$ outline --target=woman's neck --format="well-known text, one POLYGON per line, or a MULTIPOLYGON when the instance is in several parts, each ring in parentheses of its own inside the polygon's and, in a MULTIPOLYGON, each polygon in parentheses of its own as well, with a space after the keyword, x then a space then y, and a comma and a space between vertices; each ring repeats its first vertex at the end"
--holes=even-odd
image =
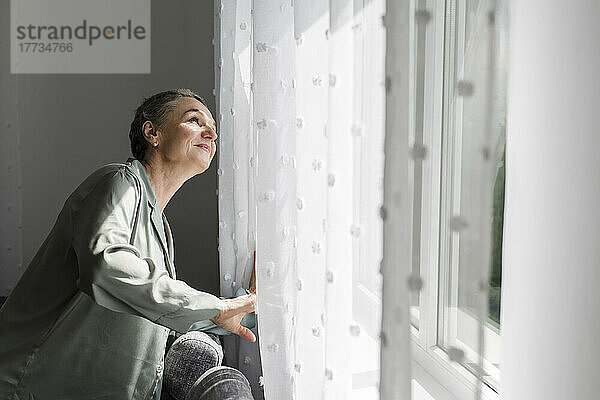
POLYGON ((161 214, 171 198, 189 177, 182 174, 176 174, 177 169, 170 166, 160 159, 155 158, 153 159, 144 159, 141 162, 144 167, 157 201, 157 206, 159 207, 161 214))

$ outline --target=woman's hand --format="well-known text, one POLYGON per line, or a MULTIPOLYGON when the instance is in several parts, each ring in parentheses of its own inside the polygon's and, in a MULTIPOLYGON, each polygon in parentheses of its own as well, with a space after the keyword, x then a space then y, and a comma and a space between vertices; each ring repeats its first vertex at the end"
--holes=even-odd
POLYGON ((241 325, 240 323, 245 314, 255 311, 256 294, 252 293, 250 294, 231 299, 222 300, 223 308, 216 316, 210 319, 215 324, 252 342, 256 342, 256 338, 253 332, 249 329, 241 325))
POLYGON ((222 300, 224 307, 222 311, 216 316, 210 319, 213 323, 252 342, 256 342, 256 338, 253 332, 240 324, 241 321, 246 314, 254 311, 256 299, 256 250, 253 254, 254 257, 253 268, 249 288, 249 294, 232 299, 222 300))

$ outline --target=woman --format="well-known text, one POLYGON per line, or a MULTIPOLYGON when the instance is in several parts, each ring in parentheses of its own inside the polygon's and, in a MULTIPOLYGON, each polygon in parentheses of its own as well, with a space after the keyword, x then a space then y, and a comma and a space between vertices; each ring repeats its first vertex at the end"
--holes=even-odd
POLYGON ((109 164, 95 171, 68 197, 53 228, 0 311, 0 399, 159 399, 164 353, 170 329, 184 334, 194 322, 210 319, 215 325, 254 342, 254 333, 239 324, 242 318, 254 310, 255 294, 251 293, 234 299, 223 299, 194 289, 176 278, 171 230, 162 212, 172 196, 184 182, 208 168, 215 154, 217 137, 215 122, 203 99, 189 90, 179 89, 157 94, 147 99, 138 107, 129 133, 133 157, 123 164, 109 164))

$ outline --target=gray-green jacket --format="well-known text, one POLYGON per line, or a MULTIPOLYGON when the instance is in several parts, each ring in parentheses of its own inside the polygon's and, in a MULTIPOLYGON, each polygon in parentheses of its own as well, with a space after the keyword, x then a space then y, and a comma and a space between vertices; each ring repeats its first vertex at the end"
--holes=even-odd
POLYGON ((130 158, 126 163, 116 163, 103 166, 87 178, 67 199, 53 228, 0 311, 0 399, 157 399, 160 392, 165 344, 170 329, 183 333, 195 322, 213 317, 222 309, 222 301, 217 297, 194 289, 175 277, 173 242, 169 225, 157 206, 155 196, 143 166, 138 160, 130 158))

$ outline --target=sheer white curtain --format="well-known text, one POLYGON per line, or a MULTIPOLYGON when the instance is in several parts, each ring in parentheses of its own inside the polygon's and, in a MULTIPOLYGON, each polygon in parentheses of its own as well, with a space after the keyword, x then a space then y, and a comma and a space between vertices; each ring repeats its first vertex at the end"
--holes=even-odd
POLYGON ((384 203, 381 212, 384 222, 384 238, 382 267, 383 281, 383 303, 381 357, 381 399, 411 399, 411 394, 409 295, 407 280, 412 267, 411 248, 412 220, 411 184, 409 180, 409 129, 410 113, 412 109, 410 93, 410 68, 412 59, 411 10, 406 3, 389 0, 385 19, 387 32, 386 73, 386 114, 384 203))
MULTIPOLYGON (((242 287, 248 287, 253 265, 252 253, 256 246, 256 208, 257 202, 254 179, 256 159, 255 136, 251 123, 252 119, 252 28, 251 3, 246 1, 215 1, 215 38, 216 82, 215 93, 217 101, 219 140, 218 194, 219 204, 219 247, 221 296, 231 297, 242 287)), ((261 387, 261 362, 258 343, 251 343, 233 336, 225 336, 225 354, 228 365, 238 368, 245 374, 252 386, 253 394, 256 399, 263 398, 261 387)))
MULTIPOLYGON (((220 125, 219 166, 219 242, 222 294, 228 296, 249 283, 254 248, 257 252, 258 327, 259 345, 227 337, 226 360, 243 371, 252 383, 255 399, 378 399, 407 399, 411 398, 409 288, 434 287, 411 273, 414 260, 413 248, 413 221, 415 168, 428 163, 426 143, 415 142, 416 129, 423 126, 423 96, 415 96, 415 87, 427 87, 414 72, 424 65, 414 65, 418 22, 426 23, 430 12, 421 8, 430 3, 375 0, 265 0, 257 1, 215 0, 218 120, 220 125)), ((489 118, 473 118, 469 133, 476 145, 464 148, 472 161, 464 169, 481 168, 477 183, 457 189, 471 200, 470 208, 441 222, 437 216, 417 219, 446 225, 467 218, 473 237, 480 239, 468 243, 471 258, 468 281, 475 292, 478 314, 484 321, 489 261, 489 221, 491 193, 489 118)), ((493 82, 485 71, 472 78, 478 92, 472 114, 484 115, 493 82)), ((462 102, 465 83, 451 95, 451 104, 462 102)), ((468 82, 469 69, 463 68, 457 76, 468 82)), ((487 14, 479 12, 476 20, 487 14)))
POLYGON ((257 399, 262 385, 266 399, 350 398, 363 390, 378 391, 380 302, 381 221, 379 211, 382 202, 384 115, 384 56, 383 1, 317 0, 312 1, 215 1, 216 18, 217 99, 220 129, 219 164, 219 242, 222 295, 232 295, 238 287, 246 285, 250 274, 252 249, 256 248, 260 360, 255 346, 229 337, 226 352, 228 361, 249 375, 257 399), (369 302, 355 299, 357 295, 369 298, 369 302))

